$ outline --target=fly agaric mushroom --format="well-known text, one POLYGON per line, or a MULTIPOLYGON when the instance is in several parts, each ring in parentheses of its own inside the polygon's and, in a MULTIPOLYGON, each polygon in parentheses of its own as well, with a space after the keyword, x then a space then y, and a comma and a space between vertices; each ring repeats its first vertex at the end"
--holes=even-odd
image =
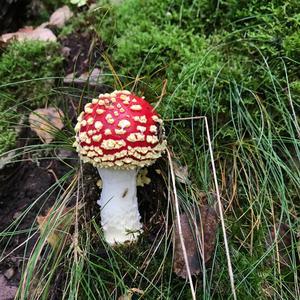
POLYGON ((135 240, 141 231, 142 226, 138 209, 136 186, 136 176, 139 168, 153 164, 166 148, 166 141, 163 136, 162 120, 151 105, 142 98, 138 97, 130 92, 125 90, 114 92, 110 94, 101 94, 98 99, 93 99, 91 103, 86 104, 83 112, 79 115, 77 124, 75 128, 76 138, 74 145, 82 161, 91 163, 97 168, 103 183, 101 198, 97 202, 101 209, 101 222, 106 241, 111 244, 135 240))

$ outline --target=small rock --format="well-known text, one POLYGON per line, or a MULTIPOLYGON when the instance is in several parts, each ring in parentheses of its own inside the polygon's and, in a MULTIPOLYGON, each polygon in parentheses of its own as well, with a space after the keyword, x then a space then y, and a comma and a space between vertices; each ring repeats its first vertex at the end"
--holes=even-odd
POLYGON ((65 5, 65 6, 62 7, 56 10, 51 16, 49 22, 50 25, 55 26, 59 28, 62 28, 65 24, 73 15, 73 14, 69 7, 65 5))
POLYGON ((101 82, 101 75, 102 73, 100 69, 95 67, 91 73, 87 72, 84 73, 80 75, 79 80, 81 80, 83 82, 87 82, 91 85, 94 85, 101 82))
POLYGON ((15 272, 14 268, 10 268, 8 269, 4 272, 4 276, 5 276, 7 280, 9 280, 14 276, 15 272))
POLYGON ((87 83, 92 86, 94 86, 101 83, 102 81, 102 71, 98 68, 94 68, 92 72, 91 73, 89 72, 82 73, 78 78, 75 78, 75 74, 73 73, 71 73, 65 76, 64 81, 64 83, 86 84, 87 83))
POLYGON ((19 212, 15 212, 13 216, 13 218, 14 220, 19 218, 22 213, 23 212, 17 211, 19 212))
POLYGON ((72 83, 73 82, 75 78, 75 74, 73 73, 69 73, 71 74, 67 74, 64 78, 64 83, 72 83))
POLYGON ((69 57, 71 50, 71 48, 67 47, 63 47, 61 50, 63 56, 67 58, 68 57, 69 57))
MULTIPOLYGON (((74 153, 73 151, 68 150, 64 149, 60 149, 57 154, 58 158, 62 159, 62 160, 74 157, 74 153)), ((78 156, 76 155, 75 155, 76 158, 78 156)))
POLYGON ((50 29, 46 28, 42 28, 38 27, 34 29, 33 27, 26 27, 20 29, 16 32, 3 34, 4 35, 0 36, 0 40, 4 43, 6 43, 12 40, 22 41, 27 40, 31 40, 50 41, 54 41, 54 43, 57 39, 53 32, 50 29))

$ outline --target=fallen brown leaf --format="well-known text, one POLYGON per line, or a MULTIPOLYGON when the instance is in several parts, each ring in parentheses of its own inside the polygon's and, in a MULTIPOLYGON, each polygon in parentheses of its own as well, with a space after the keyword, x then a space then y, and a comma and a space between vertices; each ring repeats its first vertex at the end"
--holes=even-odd
POLYGON ((65 208, 62 212, 58 211, 54 211, 54 209, 52 206, 45 216, 41 216, 41 215, 37 217, 37 221, 40 232, 43 234, 51 229, 51 233, 47 237, 47 241, 53 248, 57 249, 61 244, 64 239, 69 237, 68 243, 72 242, 69 235, 70 228, 74 221, 74 208, 65 208))
MULTIPOLYGON (((196 208, 193 217, 183 212, 180 217, 181 228, 188 259, 188 265, 190 269, 191 275, 196 275, 201 272, 203 260, 205 263, 210 260, 215 248, 216 233, 218 225, 218 219, 217 214, 214 208, 206 206, 202 206, 199 208, 200 212, 200 216, 196 208)), ((174 245, 175 249, 174 254, 173 271, 180 277, 187 279, 188 275, 183 253, 181 241, 179 233, 178 224, 176 223, 174 232, 175 236, 174 241, 174 245)))
POLYGON ((38 136, 45 144, 50 143, 54 138, 55 133, 63 128, 64 124, 62 120, 64 116, 63 112, 60 109, 52 107, 42 109, 37 109, 30 113, 29 120, 30 127, 38 136))
POLYGON ((12 40, 22 41, 26 40, 30 40, 51 41, 56 41, 57 39, 53 32, 50 29, 46 28, 38 27, 34 29, 32 28, 34 27, 26 27, 21 29, 20 29, 16 32, 12 33, 8 33, 4 34, 0 37, 0 41, 6 43, 12 40))
POLYGON ((58 9, 50 16, 49 25, 55 26, 59 28, 62 28, 65 24, 73 15, 72 11, 70 9, 67 5, 64 6, 58 9))

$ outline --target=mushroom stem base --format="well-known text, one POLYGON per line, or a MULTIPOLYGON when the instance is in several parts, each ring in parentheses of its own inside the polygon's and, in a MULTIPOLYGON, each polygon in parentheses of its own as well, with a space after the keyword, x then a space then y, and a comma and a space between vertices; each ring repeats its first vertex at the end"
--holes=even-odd
POLYGON ((138 208, 136 185, 136 180, 137 170, 116 170, 105 168, 98 168, 98 171, 102 179, 103 187, 101 196, 97 203, 101 209, 101 223, 106 241, 110 244, 121 243, 128 241, 132 241, 136 240, 141 231, 142 225, 140 222, 140 216, 138 208))

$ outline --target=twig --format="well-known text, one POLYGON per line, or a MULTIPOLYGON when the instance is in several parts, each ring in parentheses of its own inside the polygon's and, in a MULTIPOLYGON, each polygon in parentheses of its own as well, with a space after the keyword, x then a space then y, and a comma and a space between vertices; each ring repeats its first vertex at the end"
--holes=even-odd
POLYGON ((167 79, 165 79, 164 81, 163 79, 163 84, 161 94, 158 98, 157 96, 158 100, 158 102, 157 103, 153 109, 154 112, 160 104, 162 100, 162 98, 166 95, 167 79))

